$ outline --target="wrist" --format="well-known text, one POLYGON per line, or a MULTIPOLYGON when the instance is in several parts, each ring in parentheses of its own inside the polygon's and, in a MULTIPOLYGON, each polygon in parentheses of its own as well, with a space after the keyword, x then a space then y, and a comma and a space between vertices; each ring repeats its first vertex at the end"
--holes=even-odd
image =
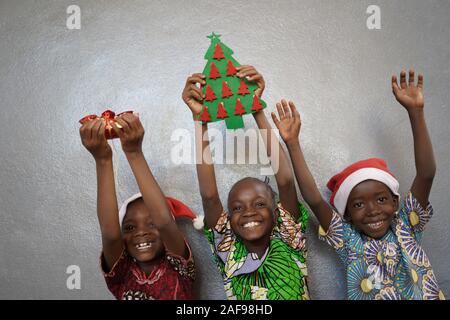
POLYGON ((288 149, 291 149, 300 147, 300 143, 298 137, 297 138, 293 138, 288 140, 289 141, 285 141, 285 143, 288 149))
POLYGON ((425 121, 425 119, 423 109, 419 109, 421 110, 408 110, 408 114, 410 121, 411 124, 413 125, 419 122, 420 123, 425 121))
POLYGON ((411 117, 423 116, 424 114, 424 109, 422 108, 410 108, 412 109, 407 109, 408 115, 411 117))
POLYGON ((94 158, 97 166, 104 166, 112 164, 112 156, 107 156, 109 157, 101 157, 97 158, 97 157, 94 158))
POLYGON ((143 149, 138 149, 140 150, 130 151, 125 152, 125 154, 128 160, 133 160, 144 156, 142 150, 143 149))

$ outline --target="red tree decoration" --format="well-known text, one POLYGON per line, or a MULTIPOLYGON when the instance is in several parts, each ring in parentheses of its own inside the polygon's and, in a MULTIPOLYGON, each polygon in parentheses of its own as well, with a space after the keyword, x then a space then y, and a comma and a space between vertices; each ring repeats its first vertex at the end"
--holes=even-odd
POLYGON ((206 95, 205 100, 208 101, 212 101, 216 99, 217 99, 217 98, 213 90, 209 84, 206 89, 206 95))
POLYGON ((256 111, 256 112, 262 110, 262 106, 260 102, 258 97, 255 94, 253 97, 253 101, 251 110, 256 111))
POLYGON ((240 86, 238 90, 238 95, 246 95, 250 93, 246 84, 244 80, 241 80, 240 86))
POLYGON ((227 98, 233 95, 233 94, 230 89, 226 81, 223 81, 222 88, 222 98, 227 98))
POLYGON ((218 105, 218 109, 217 118, 220 119, 224 119, 228 117, 227 111, 226 111, 224 107, 224 103, 222 102, 221 101, 218 105))
POLYGON ((204 109, 200 118, 201 121, 204 122, 209 122, 211 121, 211 117, 208 110, 208 107, 204 106, 204 109))
POLYGON ((213 57, 213 59, 220 60, 225 58, 221 47, 220 44, 221 43, 217 43, 213 57))
POLYGON ((235 108, 235 113, 233 114, 238 115, 242 115, 246 113, 246 112, 239 98, 238 100, 237 98, 235 108))
POLYGON ((226 76, 232 76, 236 74, 237 72, 237 71, 232 62, 230 61, 232 60, 228 60, 227 69, 226 67, 227 72, 226 76))
POLYGON ((216 79, 221 77, 221 76, 217 67, 214 63, 211 63, 211 66, 209 78, 212 79, 216 79))

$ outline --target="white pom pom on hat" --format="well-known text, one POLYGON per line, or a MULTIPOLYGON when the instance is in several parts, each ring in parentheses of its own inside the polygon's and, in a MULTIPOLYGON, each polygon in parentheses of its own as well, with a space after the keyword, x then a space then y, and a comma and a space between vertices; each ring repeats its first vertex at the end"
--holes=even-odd
POLYGON ((330 202, 342 216, 345 212, 348 198, 353 188, 360 183, 367 180, 375 180, 383 183, 391 190, 393 194, 399 196, 399 183, 393 174, 389 170, 385 161, 379 158, 371 158, 353 163, 342 171, 334 176, 328 181, 327 186, 332 193, 330 200, 330 202))
MULTIPOLYGON (((198 216, 186 205, 180 201, 171 197, 166 197, 167 204, 174 218, 181 217, 185 217, 189 218, 193 220, 193 225, 195 229, 200 230, 204 227, 203 219, 203 215, 198 216)), ((137 199, 142 198, 142 193, 137 193, 132 196, 126 200, 124 202, 121 207, 119 211, 119 219, 120 227, 122 227, 122 223, 126 213, 127 207, 131 202, 137 199)))

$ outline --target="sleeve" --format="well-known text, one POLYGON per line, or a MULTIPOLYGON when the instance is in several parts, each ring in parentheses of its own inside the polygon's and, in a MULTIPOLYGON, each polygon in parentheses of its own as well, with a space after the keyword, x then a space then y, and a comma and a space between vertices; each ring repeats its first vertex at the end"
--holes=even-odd
POLYGON ((348 259, 348 253, 346 248, 345 243, 349 242, 348 235, 352 232, 348 232, 351 227, 347 222, 345 222, 342 216, 333 210, 333 214, 331 222, 326 233, 322 227, 323 226, 319 226, 319 239, 326 242, 330 246, 335 249, 341 259, 346 263, 348 259))
POLYGON ((107 267, 103 252, 101 253, 100 262, 101 270, 108 288, 119 300, 118 294, 120 287, 123 283, 126 275, 129 272, 131 260, 127 254, 125 248, 121 255, 115 263, 109 272, 107 267))
POLYGON ((431 218, 433 214, 433 208, 430 202, 428 202, 427 207, 423 208, 417 199, 413 195, 410 190, 407 195, 402 202, 401 207, 398 214, 398 218, 403 222, 405 226, 409 227, 416 240, 420 242, 426 224, 428 223, 431 218))
MULTIPOLYGON (((215 257, 220 259, 222 262, 226 262, 228 253, 235 242, 235 235, 231 228, 231 226, 229 218, 228 213, 224 211, 221 215, 217 222, 216 226, 212 229, 205 226, 204 231, 208 241, 210 243, 213 253, 215 257)), ((218 262, 216 258, 216 264, 218 262)))
POLYGON ((275 232, 278 233, 281 240, 287 244, 291 247, 296 250, 301 250, 305 248, 305 235, 306 227, 308 222, 309 216, 308 210, 299 202, 300 215, 297 219, 297 221, 293 218, 292 214, 286 210, 282 206, 280 202, 277 209, 279 214, 278 215, 277 224, 275 232))
POLYGON ((195 281, 195 266, 193 257, 191 249, 189 244, 185 241, 189 254, 188 260, 183 257, 172 253, 168 251, 166 253, 166 257, 171 267, 180 274, 180 276, 184 279, 195 281))

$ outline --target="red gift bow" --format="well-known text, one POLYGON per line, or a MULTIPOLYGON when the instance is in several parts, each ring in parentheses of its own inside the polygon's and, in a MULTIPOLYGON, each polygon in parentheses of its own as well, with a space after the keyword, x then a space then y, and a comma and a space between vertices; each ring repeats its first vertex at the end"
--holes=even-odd
MULTIPOLYGON (((111 122, 115 122, 114 119, 116 115, 113 111, 109 110, 105 110, 101 115, 100 118, 106 119, 106 123, 105 134, 106 139, 113 139, 118 138, 118 136, 112 127, 112 126, 111 122)), ((92 120, 99 118, 97 115, 88 115, 79 120, 79 123, 83 125, 84 124, 92 120)), ((133 113, 133 111, 127 111, 117 114, 117 116, 128 113, 133 113)))

